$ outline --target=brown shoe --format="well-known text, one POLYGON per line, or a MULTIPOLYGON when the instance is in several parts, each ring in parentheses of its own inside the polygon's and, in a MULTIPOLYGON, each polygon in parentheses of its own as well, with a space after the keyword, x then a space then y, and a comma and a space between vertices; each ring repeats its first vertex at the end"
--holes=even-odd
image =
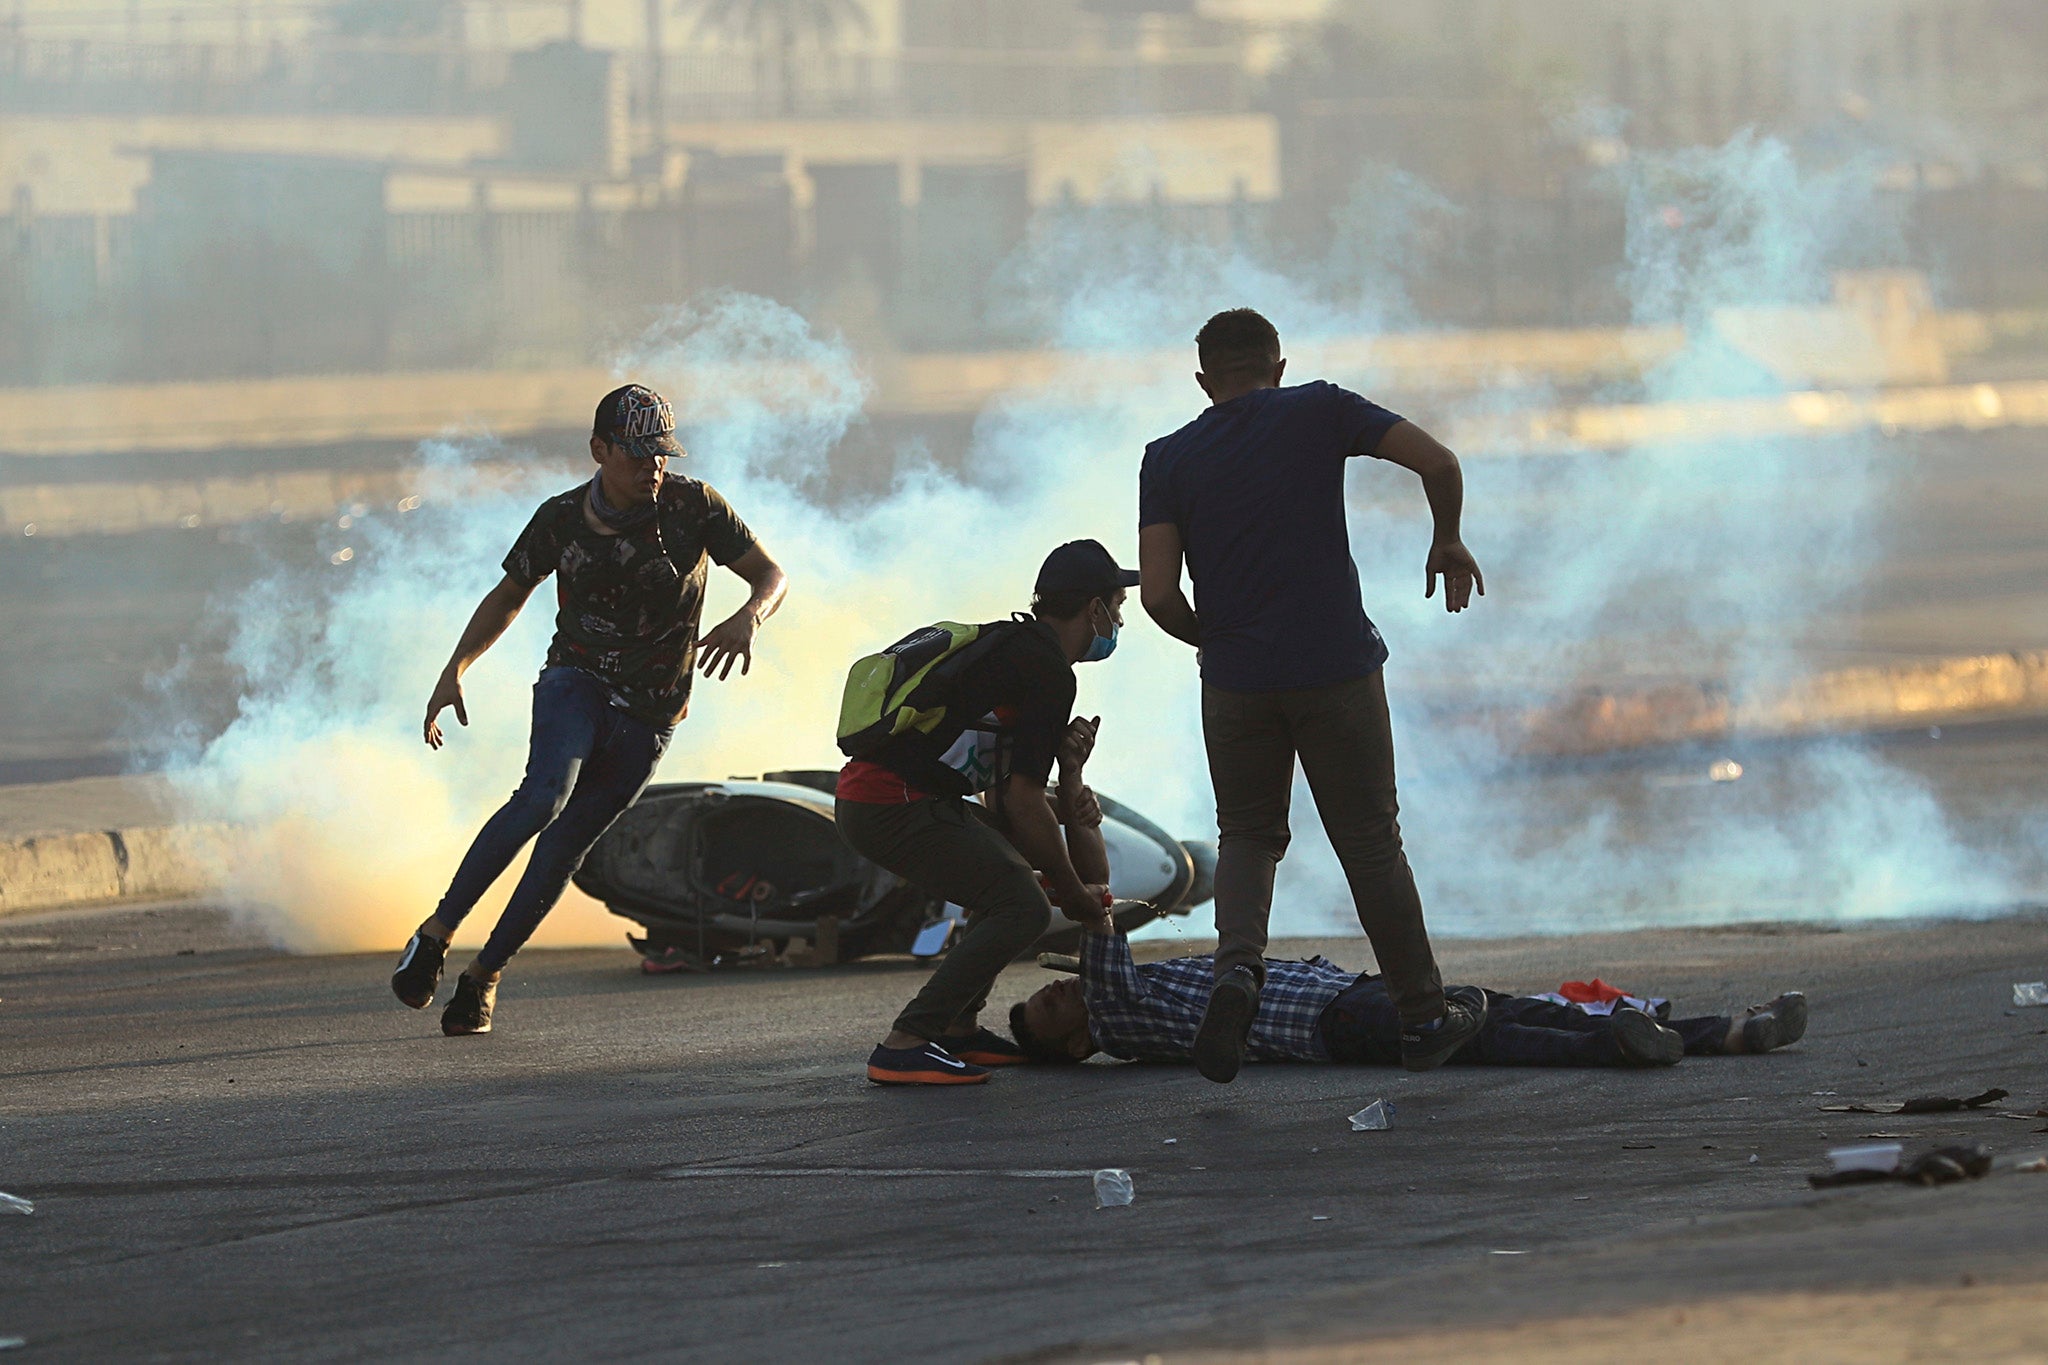
POLYGON ((1660 1024, 1648 1014, 1630 1007, 1617 1007, 1610 1016, 1611 1036, 1625 1064, 1638 1067, 1670 1066, 1678 1063, 1684 1057, 1684 1042, 1681 1034, 1660 1024))
POLYGON ((1780 1048, 1800 1040, 1806 1031, 1808 1016, 1807 998, 1801 992, 1787 992, 1762 1005, 1752 1007, 1746 1011, 1740 1026, 1744 1052, 1761 1053, 1780 1048))

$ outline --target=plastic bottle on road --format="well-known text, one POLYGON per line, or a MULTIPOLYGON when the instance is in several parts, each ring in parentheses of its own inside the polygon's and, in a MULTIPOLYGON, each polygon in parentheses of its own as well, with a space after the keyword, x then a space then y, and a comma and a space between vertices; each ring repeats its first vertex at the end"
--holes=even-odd
POLYGON ((1348 1117, 1353 1131, 1383 1130, 1390 1127, 1394 1112, 1394 1105, 1381 1099, 1376 1099, 1364 1108, 1348 1117))
POLYGON ((1103 1208, 1127 1206, 1133 1203, 1135 1195, 1134 1184, 1127 1170, 1113 1168, 1098 1170, 1094 1173, 1093 1182, 1098 1209, 1103 1208))
POLYGON ((34 1205, 31 1201, 0 1191, 0 1211, 10 1211, 25 1214, 32 1214, 34 1210, 34 1205))

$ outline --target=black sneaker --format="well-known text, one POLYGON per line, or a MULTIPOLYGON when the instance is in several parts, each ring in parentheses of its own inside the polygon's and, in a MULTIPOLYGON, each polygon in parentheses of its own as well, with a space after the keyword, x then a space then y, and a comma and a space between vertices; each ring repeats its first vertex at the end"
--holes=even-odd
POLYGON ((1760 1006, 1752 1007, 1747 1013, 1741 1029, 1745 1052, 1751 1053, 1767 1052, 1796 1042, 1802 1038, 1807 1027, 1808 1007, 1805 996, 1799 992, 1787 992, 1760 1006))
POLYGON ((1246 1039, 1258 1009, 1259 985, 1251 969, 1241 965, 1233 968, 1215 985, 1193 1043, 1193 1058, 1200 1074, 1214 1083, 1232 1082, 1241 1067, 1246 1039))
POLYGON ((1682 1035, 1660 1024, 1648 1014, 1630 1007, 1617 1007, 1610 1016, 1611 1035, 1625 1065, 1642 1067, 1675 1065, 1684 1057, 1684 1041, 1682 1035))
POLYGON ((492 1026, 492 1016, 498 982, 494 980, 485 985, 466 972, 459 975, 455 994, 443 1012, 442 1025, 444 1035, 451 1036, 490 1033, 492 1026))
POLYGON ((1400 1037, 1402 1067, 1410 1072, 1425 1072, 1443 1064, 1463 1045, 1477 1037, 1485 1021, 1487 1009, 1484 993, 1457 988, 1446 993, 1446 1014, 1427 1025, 1402 1025, 1400 1037))
POLYGON ((954 1057, 946 1048, 929 1042, 918 1047, 898 1049, 878 1045, 871 1054, 867 1066, 867 1076, 870 1081, 885 1085, 952 1085, 985 1083, 991 1074, 987 1069, 954 1057))
POLYGON ((941 1037, 937 1042, 947 1053, 955 1058, 984 1068, 1022 1064, 1028 1060, 1020 1046, 984 1026, 969 1035, 941 1037))
POLYGON ((392 989, 397 998, 408 1007, 421 1011, 432 1004, 441 978, 448 944, 422 932, 416 932, 408 943, 391 978, 392 989))

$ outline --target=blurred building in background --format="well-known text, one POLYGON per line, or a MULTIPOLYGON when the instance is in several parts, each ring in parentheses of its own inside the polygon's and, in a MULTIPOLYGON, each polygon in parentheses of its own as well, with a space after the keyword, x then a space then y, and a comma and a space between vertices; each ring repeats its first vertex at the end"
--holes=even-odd
POLYGON ((1041 320, 1004 302, 1004 267, 1029 241, 1081 220, 1102 231, 1155 227, 1355 272, 1379 268, 1401 218, 1403 290, 1416 316, 1436 325, 1579 325, 1622 320, 1615 280, 1626 246, 1614 167, 1641 149, 1719 141, 1752 127, 1826 158, 1879 149, 1883 191, 1944 303, 1981 308, 2048 307, 2048 8, 2020 0, 1430 0, 603 0, 0 0, 0 385, 586 362, 634 335, 661 309, 706 288, 735 287, 781 298, 885 351, 957 350, 1030 343, 1041 320))

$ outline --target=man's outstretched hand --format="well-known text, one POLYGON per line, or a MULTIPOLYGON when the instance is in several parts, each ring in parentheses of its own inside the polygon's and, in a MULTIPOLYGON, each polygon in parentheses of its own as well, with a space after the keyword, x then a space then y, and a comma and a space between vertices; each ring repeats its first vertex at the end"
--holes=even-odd
POLYGON ((1063 772, 1070 771, 1077 775, 1092 755, 1099 731, 1100 716, 1092 718, 1074 717, 1058 744, 1057 757, 1063 772))
POLYGON ((429 700, 424 725, 424 741, 430 748, 438 750, 444 744, 444 736, 437 719, 441 711, 452 706, 457 720, 466 728, 467 718, 459 678, 451 671, 445 671, 438 679, 429 700))
POLYGON ((1066 919, 1098 932, 1106 932, 1111 926, 1109 907, 1111 901, 1108 885, 1083 883, 1080 888, 1083 894, 1078 898, 1061 897, 1058 906, 1066 919))
POLYGON ((752 645, 759 623, 751 611, 743 608, 701 637, 696 671, 699 675, 713 677, 722 682, 727 678, 735 661, 739 662, 743 677, 750 671, 752 645))
POLYGON ((1060 791, 1063 818, 1062 823, 1072 827, 1091 829, 1099 828, 1103 821, 1103 814, 1098 800, 1090 787, 1083 784, 1070 789, 1062 787, 1060 791))
POLYGON ((1461 612, 1469 606, 1475 586, 1480 596, 1485 594, 1483 578, 1475 559, 1461 541, 1448 541, 1433 545, 1426 564, 1426 598, 1434 597, 1438 578, 1442 577, 1444 585, 1444 604, 1447 612, 1461 612))

